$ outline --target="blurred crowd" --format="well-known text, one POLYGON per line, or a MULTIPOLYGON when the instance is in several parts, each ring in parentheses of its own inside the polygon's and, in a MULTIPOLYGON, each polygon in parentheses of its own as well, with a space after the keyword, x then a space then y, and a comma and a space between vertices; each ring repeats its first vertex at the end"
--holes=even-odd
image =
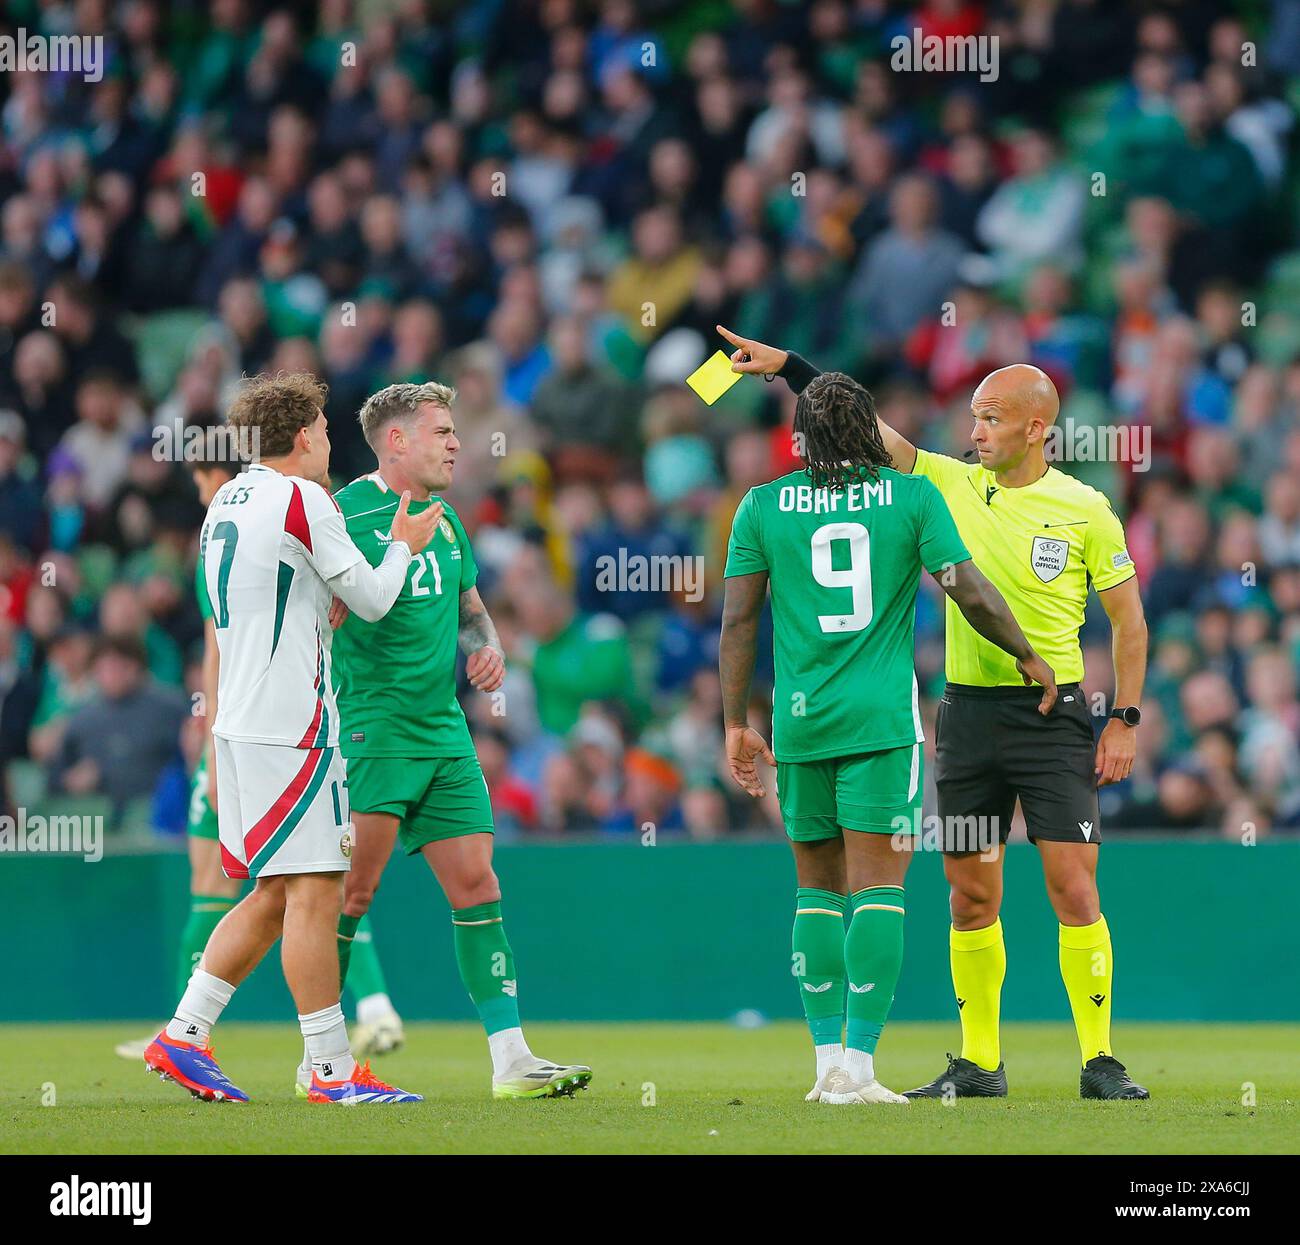
MULTIPOLYGON (((464 699, 503 833, 779 834, 773 800, 754 805, 725 778, 716 654, 725 542, 734 510, 747 488, 794 468, 787 387, 747 378, 707 408, 682 382, 721 343, 717 322, 852 373, 873 387, 883 418, 929 449, 964 450, 971 388, 992 367, 1028 359, 1050 372, 1063 396, 1061 466, 1106 491, 1126 521, 1154 638, 1137 765, 1129 782, 1103 793, 1107 829, 1207 830, 1231 836, 1300 829, 1300 251, 1295 251, 1300 0, 1121 5, 1089 0, 1013 3, 733 0, 323 0, 315 7, 236 0, 10 0, 1 19, 30 33, 103 35, 104 77, 18 71, 0 76, 0 752, 10 808, 105 800, 118 818, 178 831, 201 732, 192 711, 202 634, 192 586, 201 508, 182 464, 156 453, 158 433, 219 416, 242 374, 308 370, 327 380, 336 483, 374 468, 355 419, 363 398, 388 382, 434 378, 455 385, 462 452, 452 493, 481 563, 480 587, 507 648, 506 714, 466 688, 464 699), (891 69, 891 39, 914 34, 997 37, 998 77, 891 69), (699 558, 704 580, 651 591, 600 578, 605 558, 699 558)), ((928 580, 918 604, 918 666, 929 724, 942 677, 942 608, 928 580)), ((1112 674, 1104 616, 1094 601, 1085 633, 1089 693, 1104 707, 1112 674)), ((761 725, 770 704, 771 652, 760 658, 752 710, 761 725)))

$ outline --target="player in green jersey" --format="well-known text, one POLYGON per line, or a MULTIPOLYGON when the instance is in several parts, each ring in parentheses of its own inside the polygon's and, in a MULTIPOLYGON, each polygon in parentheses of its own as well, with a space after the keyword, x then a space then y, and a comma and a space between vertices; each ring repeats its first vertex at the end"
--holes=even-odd
MULTIPOLYGON (((1111 1018, 1114 988, 1114 950, 1096 879, 1101 835, 1098 788, 1128 778, 1134 760, 1149 637, 1140 589, 1122 524, 1105 496, 1047 461, 1061 400, 1050 377, 1035 365, 1011 364, 986 375, 971 395, 971 449, 960 459, 920 449, 882 420, 878 427, 894 468, 930 478, 949 504, 960 535, 1060 680, 1058 706, 1050 718, 1039 715, 1010 663, 948 608, 945 641, 947 682, 936 721, 936 781, 939 819, 945 831, 970 820, 998 824, 1005 845, 1017 802, 1042 863, 1046 892, 1058 919, 1058 961, 1079 1044, 1081 1098, 1140 1102, 1151 1097, 1112 1053, 1111 1018), (1111 624, 1114 699, 1099 738, 1080 683, 1085 671, 1078 633, 1093 589, 1111 624)), ((1000 1046, 1000 998, 1007 965, 1000 911, 1005 852, 972 851, 955 841, 945 846, 945 875, 951 889, 950 967, 962 1031, 962 1050, 935 1079, 906 1093, 914 1098, 1001 1097, 1009 1092, 1000 1046)), ((783 377, 797 395, 819 372, 801 356, 718 328, 734 348, 732 370, 783 377)))
POLYGON ((456 957, 461 976, 487 1032, 493 1067, 494 1098, 570 1095, 588 1084, 592 1071, 584 1065, 556 1065, 532 1055, 519 1024, 515 962, 502 924, 500 887, 492 866, 493 820, 489 794, 456 693, 456 653, 466 653, 469 683, 485 695, 499 692, 505 676, 504 657, 496 631, 476 587, 477 569, 467 535, 455 511, 440 496, 451 484, 458 444, 450 408, 456 391, 441 384, 392 385, 369 398, 359 415, 364 436, 378 458, 378 470, 344 487, 336 496, 354 543, 377 565, 389 541, 389 523, 402 491, 410 490, 412 514, 432 505, 443 511, 438 534, 410 565, 407 584, 389 614, 374 625, 349 617, 335 634, 332 659, 355 840, 340 923, 341 974, 349 974, 348 939, 367 910, 396 841, 408 855, 423 854, 450 903, 456 957))
MULTIPOLYGON (((203 746, 191 780, 187 822, 187 842, 190 865, 190 912, 180 935, 176 965, 176 996, 182 996, 212 932, 237 901, 242 883, 226 877, 221 864, 211 760, 212 746, 211 725, 216 715, 218 655, 212 610, 200 559, 195 567, 195 593, 204 628, 202 671, 203 746)), ((352 1032, 352 1049, 359 1055, 379 1055, 395 1049, 404 1041, 401 1020, 389 999, 368 919, 357 932, 357 943, 365 948, 355 965, 353 982, 357 1023, 352 1032)), ((239 473, 240 465, 233 452, 234 443, 212 432, 226 428, 222 422, 190 424, 204 433, 203 451, 187 450, 186 458, 201 505, 206 508, 222 485, 239 473)), ((138 1061, 154 1036, 119 1043, 114 1049, 119 1056, 138 1061)))
POLYGON ((842 372, 820 375, 799 397, 793 426, 806 468, 749 490, 735 514, 728 551, 720 662, 728 759, 734 781, 756 798, 766 794, 756 760, 776 766, 777 798, 794 853, 798 885, 791 960, 815 1048, 818 1077, 807 1099, 835 1105, 908 1102, 875 1080, 873 1054, 891 1005, 902 962, 905 876, 920 818, 923 738, 913 663, 915 600, 922 566, 935 578, 976 630, 1012 657, 1024 682, 1043 685, 1040 712, 1049 712, 1056 695, 1053 671, 1032 649, 1000 594, 974 565, 939 491, 929 480, 891 469, 870 394, 842 372), (747 721, 759 617, 770 585, 774 633, 773 747, 747 721))

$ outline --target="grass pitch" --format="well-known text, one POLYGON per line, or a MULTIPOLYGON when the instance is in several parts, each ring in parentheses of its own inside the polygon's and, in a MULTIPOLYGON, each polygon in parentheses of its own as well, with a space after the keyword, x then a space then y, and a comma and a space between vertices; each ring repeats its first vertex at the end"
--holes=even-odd
MULTIPOLYGON (((204 1104, 113 1054, 114 1042, 142 1034, 149 1025, 0 1026, 0 1153, 367 1153, 1295 1153, 1300 1132, 1300 1025, 1125 1025, 1118 1028, 1118 1054, 1153 1095, 1151 1102, 1080 1102, 1074 1032, 1066 1025, 1008 1025, 1003 1040, 1012 1095, 1007 1100, 914 1103, 902 1108, 832 1108, 801 1101, 812 1080, 812 1057, 803 1025, 781 1022, 750 1031, 724 1025, 533 1025, 529 1041, 547 1058, 589 1062, 596 1072, 591 1088, 573 1100, 494 1102, 489 1097, 490 1067, 480 1029, 467 1025, 412 1025, 405 1049, 374 1063, 381 1077, 427 1097, 413 1107, 336 1109, 306 1104, 291 1092, 301 1039, 290 1026, 228 1025, 216 1032, 221 1067, 255 1100, 249 1105, 204 1104)), ((876 1060, 882 1081, 900 1091, 941 1073, 944 1053, 960 1042, 955 1024, 899 1024, 888 1027, 876 1060)))

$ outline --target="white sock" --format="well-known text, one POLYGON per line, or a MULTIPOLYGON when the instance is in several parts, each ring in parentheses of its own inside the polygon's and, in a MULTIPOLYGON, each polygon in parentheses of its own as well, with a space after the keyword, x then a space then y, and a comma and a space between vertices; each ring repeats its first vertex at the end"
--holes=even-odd
POLYGON ((165 1031, 168 1037, 202 1046, 206 1044, 211 1030, 233 995, 235 987, 197 967, 192 974, 173 1018, 168 1024, 165 1031))
POLYGON ((522 1059, 533 1057, 520 1027, 515 1027, 488 1034, 488 1043, 493 1065, 493 1077, 500 1077, 522 1059))
POLYGON ((358 1024, 371 1024, 396 1014, 388 994, 380 992, 358 999, 356 1007, 356 1019, 358 1024))
POLYGON ((820 1044, 815 1045, 816 1063, 816 1077, 818 1082, 831 1066, 844 1066, 844 1049, 841 1043, 820 1044))
POLYGON ((844 1068, 854 1080, 861 1084, 865 1084, 875 1079, 873 1056, 865 1051, 853 1048, 844 1048, 844 1068))
POLYGON ((351 1052, 341 1005, 337 1003, 314 1013, 298 1016, 313 1070, 322 1080, 335 1081, 349 1079, 355 1067, 355 1061, 351 1052))

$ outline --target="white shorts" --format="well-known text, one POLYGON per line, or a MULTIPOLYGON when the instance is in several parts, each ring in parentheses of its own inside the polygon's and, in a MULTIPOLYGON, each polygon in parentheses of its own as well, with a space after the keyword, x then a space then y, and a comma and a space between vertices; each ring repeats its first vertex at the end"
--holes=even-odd
POLYGON ((234 741, 214 735, 217 788, 217 814, 223 872, 231 879, 319 872, 343 872, 349 870, 352 842, 344 760, 338 748, 300 749, 284 746, 234 741))

